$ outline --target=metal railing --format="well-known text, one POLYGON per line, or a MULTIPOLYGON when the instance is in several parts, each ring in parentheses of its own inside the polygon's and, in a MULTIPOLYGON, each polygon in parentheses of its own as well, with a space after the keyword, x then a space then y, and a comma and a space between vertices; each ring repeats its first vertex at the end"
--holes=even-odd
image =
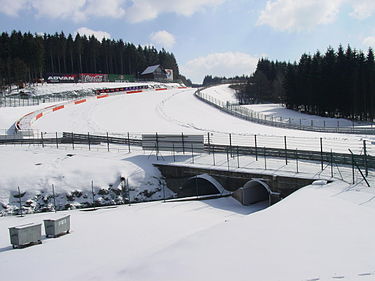
POLYGON ((236 104, 232 104, 228 102, 222 101, 204 93, 200 89, 195 92, 195 96, 201 100, 222 110, 234 116, 253 122, 269 126, 291 129, 320 132, 329 133, 339 133, 354 134, 375 135, 375 128, 372 123, 366 123, 365 126, 357 126, 353 121, 351 126, 343 126, 338 120, 335 126, 330 126, 323 120, 318 126, 317 121, 298 119, 299 122, 290 118, 285 118, 270 116, 257 112, 243 106, 236 104))
MULTIPOLYGON (((323 163, 333 163, 343 165, 351 165, 354 159, 359 167, 367 169, 371 168, 375 169, 375 156, 373 156, 374 148, 372 143, 365 140, 361 141, 354 141, 343 144, 334 140, 319 138, 315 141, 310 138, 282 137, 262 136, 258 135, 248 136, 242 136, 229 134, 207 133, 204 137, 204 151, 207 153, 228 153, 233 156, 237 154, 242 155, 251 155, 257 158, 266 157, 284 158, 286 162, 291 159, 296 159, 320 162, 323 168, 323 163), (349 149, 353 150, 354 156, 349 153, 349 149)), ((131 146, 142 146, 142 133, 125 133, 121 135, 112 133, 89 133, 85 134, 69 132, 55 133, 41 133, 30 138, 20 136, 14 137, 9 136, 0 139, 0 145, 15 144, 32 144, 44 146, 51 145, 56 146, 56 148, 63 144, 70 144, 74 150, 79 145, 86 146, 89 151, 92 146, 102 144, 101 149, 111 151, 111 145, 124 145, 123 150, 131 151, 131 146)), ((190 147, 186 147, 186 152, 193 152, 190 147)), ((184 134, 181 134, 181 138, 184 139, 184 134)))

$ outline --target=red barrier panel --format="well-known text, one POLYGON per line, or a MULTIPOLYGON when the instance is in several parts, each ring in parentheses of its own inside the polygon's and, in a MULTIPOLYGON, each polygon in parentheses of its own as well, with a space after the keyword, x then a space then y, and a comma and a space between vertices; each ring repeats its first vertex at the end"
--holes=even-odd
POLYGON ((62 106, 58 106, 54 108, 53 107, 53 111, 56 111, 64 108, 64 105, 60 105, 62 106))
POLYGON ((41 113, 37 114, 35 118, 37 120, 43 116, 43 115, 42 111, 41 113))
POLYGON ((188 87, 178 87, 178 89, 186 89, 188 87))
POLYGON ((82 99, 82 100, 75 101, 74 103, 76 104, 80 104, 86 102, 86 99, 82 99))
POLYGON ((110 96, 107 94, 105 95, 97 96, 97 99, 104 98, 110 96))
POLYGON ((144 91, 141 90, 138 90, 134 91, 127 91, 126 94, 140 93, 144 91))
POLYGON ((154 89, 157 91, 167 90, 167 88, 160 88, 158 89, 154 89))

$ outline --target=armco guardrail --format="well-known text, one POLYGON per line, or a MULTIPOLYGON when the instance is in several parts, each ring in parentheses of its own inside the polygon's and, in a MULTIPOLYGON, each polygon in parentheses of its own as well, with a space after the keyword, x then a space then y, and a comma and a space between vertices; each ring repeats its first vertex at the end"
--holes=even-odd
POLYGON ((281 121, 277 121, 277 119, 263 115, 244 107, 240 105, 234 105, 227 102, 220 101, 201 92, 200 89, 195 92, 195 96, 201 100, 209 104, 214 106, 219 109, 232 115, 252 122, 269 126, 291 129, 320 132, 329 133, 343 133, 350 134, 371 135, 375 135, 375 128, 369 127, 360 127, 356 126, 348 127, 339 126, 333 127, 323 126, 315 126, 312 124, 309 126, 301 123, 299 124, 290 123, 290 119, 285 119, 281 121))

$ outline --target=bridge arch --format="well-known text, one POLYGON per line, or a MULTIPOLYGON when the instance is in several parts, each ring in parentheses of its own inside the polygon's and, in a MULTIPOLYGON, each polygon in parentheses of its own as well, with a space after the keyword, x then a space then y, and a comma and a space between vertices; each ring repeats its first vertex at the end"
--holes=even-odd
POLYGON ((268 184, 266 184, 263 180, 259 179, 251 179, 251 180, 247 182, 240 188, 233 193, 233 197, 239 201, 244 205, 250 205, 259 202, 264 201, 268 201, 269 205, 271 205, 272 201, 272 196, 276 194, 271 189, 268 184))
POLYGON ((182 194, 180 195, 185 196, 206 195, 221 194, 229 193, 224 188, 216 179, 211 176, 207 174, 203 174, 191 177, 181 186, 180 190, 182 194))

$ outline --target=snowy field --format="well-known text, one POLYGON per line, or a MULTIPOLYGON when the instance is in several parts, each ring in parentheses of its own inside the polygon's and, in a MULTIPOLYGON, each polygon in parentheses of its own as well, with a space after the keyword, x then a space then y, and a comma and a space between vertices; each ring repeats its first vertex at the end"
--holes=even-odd
MULTIPOLYGON (((375 280, 375 228, 371 222, 375 219, 375 190, 365 187, 356 171, 356 184, 351 184, 351 166, 334 170, 334 182, 328 185, 311 185, 296 192, 266 210, 264 202, 246 208, 231 198, 200 201, 142 203, 90 211, 73 210, 54 213, 29 214, 24 217, 8 216, 0 218, 0 274, 4 280, 42 280, 46 278, 56 280, 124 280, 141 281, 242 280, 272 281, 281 280, 375 280), (70 213, 72 224, 71 233, 56 239, 44 239, 41 245, 15 250, 10 246, 8 227, 34 222, 39 224, 45 219, 62 216, 70 213)), ((202 102, 194 96, 194 89, 174 90, 115 96, 65 108, 42 117, 31 126, 39 132, 73 131, 78 132, 149 132, 214 134, 218 141, 228 141, 228 133, 232 133, 237 142, 249 141, 252 146, 252 137, 256 134, 271 144, 276 141, 282 147, 283 136, 287 136, 293 146, 309 148, 309 142, 316 144, 322 136, 327 149, 338 147, 346 151, 349 147, 359 153, 363 139, 368 139, 371 153, 372 139, 368 136, 314 133, 277 128, 255 124, 236 118, 202 102)), ((49 192, 53 183, 58 193, 90 192, 92 180, 96 192, 119 188, 121 176, 128 178, 135 199, 146 191, 151 193, 150 199, 160 199, 164 183, 158 170, 151 165, 157 161, 139 148, 132 148, 130 153, 113 145, 108 153, 105 146, 94 146, 90 152, 86 146, 77 146, 74 151, 69 145, 57 147, 50 145, 44 148, 36 146, 0 146, 0 209, 17 203, 13 196, 18 185, 29 199, 41 192, 49 192)), ((266 172, 264 160, 255 161, 253 157, 244 157, 240 159, 242 169, 276 175, 282 174, 317 178, 330 178, 329 165, 321 172, 319 163, 305 162, 285 164, 283 159, 268 159, 266 172)), ((41 107, 0 108, 0 126, 7 130, 23 115, 41 107)), ((204 167, 238 170, 236 159, 226 162, 226 155, 216 155, 216 167, 212 163, 212 155, 197 155, 194 164, 204 167)), ((177 155, 177 162, 182 165, 193 165, 191 156, 177 155)), ((122 200, 109 195, 96 196, 98 200, 122 200)), ((369 183, 375 187, 374 172, 370 171, 369 183)), ((167 152, 163 163, 172 163, 172 156, 167 152)), ((217 89, 217 95, 225 96, 227 89, 217 89)))
MULTIPOLYGON (((258 135, 258 145, 267 147, 284 148, 284 136, 288 137, 288 147, 291 148, 320 150, 320 138, 323 138, 324 147, 325 151, 342 152, 347 153, 349 147, 356 153, 361 153, 363 146, 363 140, 367 140, 368 151, 375 149, 373 140, 373 136, 336 134, 332 133, 307 132, 261 125, 249 122, 220 111, 213 107, 201 101, 194 96, 194 89, 169 89, 171 90, 157 92, 153 91, 135 94, 113 96, 102 99, 93 99, 85 103, 67 107, 61 110, 47 114, 33 123, 32 128, 39 132, 55 133, 63 131, 81 133, 111 133, 126 134, 127 132, 140 134, 145 133, 190 133, 203 134, 212 133, 211 141, 217 143, 228 144, 228 134, 232 134, 233 145, 254 145, 253 135, 258 135)), ((17 112, 18 109, 9 109, 4 119, 14 116, 12 112, 17 112)), ((2 115, 0 110, 0 121, 2 115)))
MULTIPOLYGON (((296 125, 320 127, 349 127, 353 126, 353 121, 341 118, 331 118, 316 116, 294 111, 286 108, 280 104, 253 104, 249 105, 242 105, 242 107, 246 108, 252 111, 252 112, 260 114, 262 118, 267 117, 268 121, 272 119, 276 122, 290 123, 296 125)), ((238 102, 235 96, 235 90, 231 89, 228 84, 207 88, 201 92, 205 94, 222 102, 227 103, 227 102, 236 104, 238 102)), ((364 125, 361 123, 357 123, 356 121, 355 126, 364 125)))
POLYGON ((216 280, 252 280, 265 281, 288 280, 335 280, 366 281, 375 279, 375 245, 373 241, 375 230, 372 223, 375 215, 373 196, 357 187, 343 192, 344 187, 332 186, 309 186, 297 192, 273 207, 251 214, 259 206, 245 207, 239 205, 234 199, 226 198, 205 201, 146 203, 88 212, 78 211, 39 214, 22 217, 6 217, 0 219, 0 269, 4 280, 43 280, 52 276, 54 280, 129 280, 136 281, 159 280, 167 281, 216 280), (67 214, 71 215, 71 233, 56 239, 43 239, 42 244, 28 248, 13 250, 8 242, 8 227, 32 222, 41 224, 44 219, 57 218, 67 214))

